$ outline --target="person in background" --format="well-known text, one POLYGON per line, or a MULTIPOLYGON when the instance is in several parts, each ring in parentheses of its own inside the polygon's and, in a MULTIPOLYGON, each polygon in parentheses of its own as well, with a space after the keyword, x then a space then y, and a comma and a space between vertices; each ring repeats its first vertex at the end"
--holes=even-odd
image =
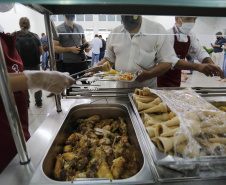
MULTIPOLYGON (((171 43, 174 48, 176 54, 179 59, 185 60, 187 54, 189 54, 192 58, 197 59, 200 63, 204 63, 203 64, 206 69, 207 70, 212 71, 217 70, 219 74, 220 72, 222 75, 222 73, 221 69, 217 66, 215 66, 208 53, 204 50, 199 41, 193 32, 191 31, 195 24, 197 17, 177 17, 176 15, 175 20, 175 24, 172 28, 168 30, 168 35, 169 33, 171 43)), ((181 61, 178 61, 175 65, 173 69, 168 70, 166 73, 161 76, 160 75, 157 79, 157 86, 160 87, 180 87, 181 81, 184 82, 186 81, 188 77, 187 78, 188 69, 190 70, 192 68, 196 70, 198 69, 198 64, 181 61), (182 81, 181 78, 181 71, 184 75, 184 79, 182 81), (178 70, 177 68, 181 65, 182 65, 178 70), (185 69, 182 72, 181 69, 185 69)))
MULTIPOLYGON (((59 34, 59 37, 54 37, 53 41, 54 45, 54 49, 55 53, 61 54, 62 52, 63 56, 63 72, 68 72, 70 75, 84 70, 88 69, 88 65, 86 59, 85 52, 89 52, 90 48, 84 34, 84 31, 81 25, 74 23, 75 18, 75 14, 67 14, 69 15, 64 15, 64 21, 61 25, 57 26, 57 30, 59 34)), ((72 91, 71 87, 67 93, 68 95, 70 91, 72 91)), ((85 85, 86 81, 80 81, 85 85)), ((85 73, 83 73, 78 76, 81 76, 85 73)))
MULTIPOLYGON (((97 66, 102 65, 104 62, 109 61, 111 66, 115 65, 116 71, 121 71, 138 74, 138 72, 142 72, 141 73, 134 82, 130 83, 122 82, 121 81, 117 82, 117 87, 122 87, 126 88, 135 87, 156 87, 156 77, 161 76, 170 69, 176 66, 179 69, 196 70, 203 73, 208 76, 218 75, 223 76, 223 71, 216 66, 212 64, 196 64, 194 65, 188 62, 181 60, 177 58, 169 37, 164 27, 160 24, 146 19, 141 16, 134 15, 132 16, 126 16, 122 15, 122 24, 114 29, 112 31, 108 38, 107 47, 106 53, 104 58, 101 62, 97 63, 97 66)), ((180 75, 179 82, 181 79, 180 75)))
MULTIPOLYGON (((7 68, 10 82, 13 92, 17 109, 26 141, 30 138, 28 127, 29 127, 28 120, 28 111, 26 94, 25 90, 30 89, 41 89, 56 93, 60 93, 64 89, 70 87, 74 83, 74 79, 73 79, 66 75, 56 72, 23 71, 23 63, 15 47, 15 39, 13 36, 4 34, 4 29, 0 24, 0 39, 7 68)), ((0 116, 1 120, 0 127, 0 146, 1 150, 0 155, 0 174, 17 153, 10 127, 1 96, 0 97, 0 116)), ((14 4, 0 4, 0 12, 6 12, 12 9, 14 5, 14 4)))
MULTIPOLYGON (((24 66, 24 70, 40 70, 40 56, 42 55, 43 51, 40 39, 37 34, 33 33, 29 31, 30 27, 30 22, 28 18, 26 17, 21 17, 19 21, 19 23, 21 30, 13 33, 16 39, 16 48, 22 60, 24 66)), ((36 103, 35 104, 38 108, 42 108, 42 91, 38 91, 34 93, 36 103)), ((29 108, 30 100, 30 96, 28 90, 27 93, 27 102, 29 108)))
POLYGON ((211 46, 212 46, 214 50, 212 54, 212 59, 215 64, 215 65, 220 66, 221 66, 221 63, 223 59, 223 49, 222 47, 225 42, 226 44, 226 39, 223 38, 222 33, 223 32, 217 32, 216 35, 216 39, 217 39, 213 45, 211 42, 211 46))
POLYGON ((99 38, 102 42, 102 47, 100 49, 99 61, 100 61, 104 58, 106 47, 106 42, 102 37, 102 35, 97 36, 99 37, 99 38))
POLYGON ((97 34, 95 34, 95 36, 93 40, 91 41, 93 41, 92 50, 92 55, 91 68, 94 64, 96 58, 96 63, 97 63, 99 62, 100 48, 102 48, 102 43, 101 39, 99 39, 97 34))
MULTIPOLYGON (((43 49, 42 58, 42 70, 44 70, 45 71, 48 67, 49 69, 48 58, 48 51, 44 51, 43 49)), ((47 43, 47 38, 44 32, 43 34, 42 32, 41 37, 41 42, 43 48, 47 43)))

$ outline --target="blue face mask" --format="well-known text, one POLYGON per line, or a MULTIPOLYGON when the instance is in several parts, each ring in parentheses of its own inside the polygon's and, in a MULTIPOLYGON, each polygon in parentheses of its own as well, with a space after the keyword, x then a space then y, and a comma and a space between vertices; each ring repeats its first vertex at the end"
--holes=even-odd
POLYGON ((65 15, 65 17, 70 21, 74 21, 75 19, 75 15, 71 14, 65 15))

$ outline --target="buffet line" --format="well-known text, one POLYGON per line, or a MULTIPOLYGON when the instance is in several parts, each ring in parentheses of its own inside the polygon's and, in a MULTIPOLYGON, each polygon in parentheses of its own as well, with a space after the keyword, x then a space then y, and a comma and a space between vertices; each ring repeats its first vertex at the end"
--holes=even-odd
MULTIPOLYGON (((13 160, 1 175, 0 180, 5 184, 29 184, 33 185, 42 184, 130 184, 182 184, 202 184, 213 185, 217 179, 218 183, 226 184, 226 129, 225 96, 226 88, 202 88, 198 87, 188 88, 174 88, 152 89, 146 87, 138 89, 114 88, 105 87, 102 78, 91 77, 85 79, 87 83, 83 84, 79 83, 74 85, 71 92, 62 101, 62 113, 57 113, 54 109, 27 143, 31 156, 31 163, 23 166, 18 164, 18 155, 13 160)), ((108 79, 106 84, 117 81, 108 79)))

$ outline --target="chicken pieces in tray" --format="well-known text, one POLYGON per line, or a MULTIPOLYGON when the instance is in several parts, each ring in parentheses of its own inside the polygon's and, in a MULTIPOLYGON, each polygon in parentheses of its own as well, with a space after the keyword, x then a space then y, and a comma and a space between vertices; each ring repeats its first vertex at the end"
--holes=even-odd
POLYGON ((54 179, 61 181, 71 181, 76 178, 105 178, 113 180, 114 179, 123 179, 128 178, 134 176, 138 172, 138 168, 135 151, 133 147, 129 142, 127 134, 127 127, 124 118, 120 117, 116 120, 112 119, 101 119, 99 115, 94 115, 86 119, 78 119, 75 124, 76 128, 75 132, 70 135, 66 141, 63 149, 63 153, 57 156, 54 171, 54 179))

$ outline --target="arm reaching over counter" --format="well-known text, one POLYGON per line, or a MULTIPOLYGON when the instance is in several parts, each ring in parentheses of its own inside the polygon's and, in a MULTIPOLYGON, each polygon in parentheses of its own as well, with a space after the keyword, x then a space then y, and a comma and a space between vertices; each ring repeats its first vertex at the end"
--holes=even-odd
POLYGON ((178 69, 195 70, 200 72, 206 75, 207 76, 212 76, 210 77, 217 76, 218 76, 223 79, 225 78, 224 75, 224 73, 221 68, 216 65, 215 65, 212 63, 203 63, 205 62, 201 63, 203 64, 191 63, 181 60, 180 59, 174 67, 177 69, 178 69))
POLYGON ((186 76, 187 70, 193 70, 198 71, 206 75, 211 77, 215 76, 219 76, 220 78, 224 79, 224 74, 220 67, 214 64, 208 53, 204 50, 199 40, 193 32, 191 31, 196 23, 197 17, 179 17, 175 16, 175 23, 173 27, 167 31, 169 35, 171 44, 174 48, 176 54, 180 60, 174 65, 173 69, 168 70, 164 75, 157 77, 157 87, 180 87, 181 83, 181 73, 185 74, 183 82, 187 80, 186 76), (194 63, 190 63, 183 60, 188 57, 188 56, 193 59, 199 60, 200 64, 194 63), (184 69, 186 71, 180 71, 184 69))
POLYGON ((68 88, 73 84, 75 80, 67 75, 56 71, 49 72, 31 71, 25 71, 22 73, 10 73, 9 76, 10 81, 13 91, 18 91, 30 89, 41 89, 55 93, 59 93, 66 88, 68 88))
MULTIPOLYGON (((160 63, 159 65, 155 66, 152 70, 148 71, 142 71, 142 73, 137 77, 136 81, 141 82, 142 82, 148 79, 153 79, 151 78, 157 77, 163 74, 170 69, 171 69, 172 65, 171 63, 160 63)), ((138 74, 139 71, 138 71, 134 74, 138 74)))

